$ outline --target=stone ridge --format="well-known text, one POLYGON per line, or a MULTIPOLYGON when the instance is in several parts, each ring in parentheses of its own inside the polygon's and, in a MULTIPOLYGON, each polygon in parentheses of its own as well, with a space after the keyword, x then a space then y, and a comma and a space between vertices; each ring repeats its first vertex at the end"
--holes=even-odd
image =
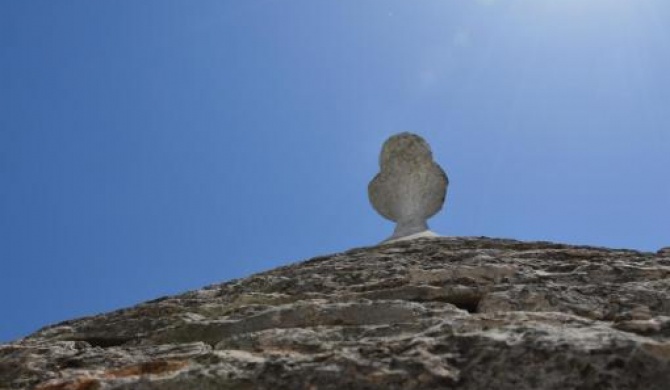
POLYGON ((15 389, 58 390, 129 389, 455 389, 667 389, 670 382, 670 252, 651 253, 540 242, 480 238, 426 238, 352 250, 344 253, 314 258, 300 263, 105 314, 68 321, 45 328, 28 337, 0 347, 0 390, 15 389))

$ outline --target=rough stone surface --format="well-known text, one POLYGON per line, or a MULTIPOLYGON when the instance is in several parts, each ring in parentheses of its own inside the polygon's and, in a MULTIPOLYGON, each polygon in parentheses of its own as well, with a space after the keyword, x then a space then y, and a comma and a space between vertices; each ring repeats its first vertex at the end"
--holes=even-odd
POLYGON ((409 133, 401 133, 391 137, 384 143, 380 157, 380 171, 369 184, 368 191, 370 201, 377 212, 385 218, 397 223, 394 233, 388 240, 393 240, 423 232, 428 230, 427 220, 441 210, 445 199, 448 182, 448 178, 440 166, 434 161, 430 147, 426 141, 417 135, 409 133))
POLYGON ((670 253, 650 253, 549 243, 477 238, 425 238, 354 250, 311 260, 172 297, 166 297, 110 313, 65 322, 45 328, 28 337, 0 347, 0 389, 75 390, 108 389, 385 389, 621 389, 668 390, 670 382, 670 253))

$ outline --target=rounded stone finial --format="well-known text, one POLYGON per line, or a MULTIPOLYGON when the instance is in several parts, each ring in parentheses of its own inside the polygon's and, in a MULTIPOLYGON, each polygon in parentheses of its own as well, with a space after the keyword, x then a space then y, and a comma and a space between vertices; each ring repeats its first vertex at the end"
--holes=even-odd
POLYGON ((397 223, 394 233, 388 240, 394 240, 423 233, 419 236, 436 235, 429 230, 426 220, 441 210, 445 199, 448 182, 447 176, 442 169, 433 159, 430 147, 424 139, 417 135, 409 133, 401 133, 390 137, 384 144, 380 157, 380 171, 369 184, 368 193, 370 201, 375 210, 385 218, 397 223))

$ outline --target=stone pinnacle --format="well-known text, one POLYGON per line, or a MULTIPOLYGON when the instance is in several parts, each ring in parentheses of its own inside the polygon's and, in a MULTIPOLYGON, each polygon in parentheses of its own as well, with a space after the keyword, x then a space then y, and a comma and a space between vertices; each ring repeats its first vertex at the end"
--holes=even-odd
POLYGON ((380 156, 380 171, 369 184, 368 193, 370 201, 375 210, 385 218, 397 223, 394 233, 387 241, 437 235, 430 231, 426 221, 441 210, 445 199, 448 182, 447 176, 440 166, 434 161, 430 147, 424 139, 417 135, 409 133, 401 133, 390 137, 384 144, 380 156))

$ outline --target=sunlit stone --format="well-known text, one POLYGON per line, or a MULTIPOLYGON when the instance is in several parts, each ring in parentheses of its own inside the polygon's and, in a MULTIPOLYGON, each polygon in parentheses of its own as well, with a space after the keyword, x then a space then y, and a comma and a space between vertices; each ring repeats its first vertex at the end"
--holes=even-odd
POLYGON ((376 211, 385 218, 397 223, 394 233, 387 241, 402 239, 408 239, 436 235, 429 230, 426 220, 441 210, 445 199, 448 182, 447 176, 440 166, 433 160, 431 149, 427 142, 417 135, 409 133, 401 133, 391 137, 384 143, 380 157, 380 171, 369 184, 368 191, 370 201, 376 211))

